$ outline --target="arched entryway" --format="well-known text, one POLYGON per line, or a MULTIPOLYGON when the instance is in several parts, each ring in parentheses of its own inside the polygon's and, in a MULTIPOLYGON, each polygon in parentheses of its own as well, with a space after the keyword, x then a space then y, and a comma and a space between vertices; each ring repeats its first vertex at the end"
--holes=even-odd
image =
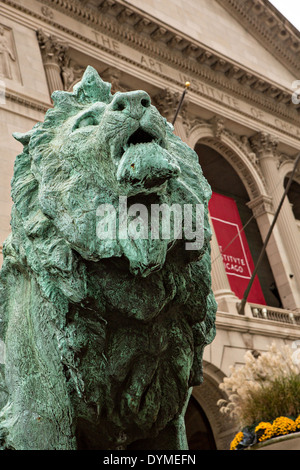
MULTIPOLYGON (((205 176, 211 186, 213 192, 225 196, 234 200, 236 204, 242 225, 245 226, 244 232, 247 240, 253 261, 255 266, 262 248, 263 243, 257 223, 250 208, 247 205, 250 201, 248 192, 240 176, 229 162, 215 149, 208 145, 203 141, 199 141, 195 146, 195 150, 199 157, 199 161, 205 176)), ((258 277, 265 301, 267 305, 275 307, 282 307, 281 301, 270 265, 266 254, 265 255, 258 273, 258 277)))
POLYGON ((203 362, 203 383, 193 388, 192 395, 189 402, 186 413, 185 418, 188 442, 190 450, 228 450, 232 439, 236 432, 236 424, 229 419, 224 419, 224 417, 220 412, 218 401, 226 398, 223 391, 219 388, 219 384, 224 380, 224 374, 215 366, 205 360, 203 362))
POLYGON ((192 396, 189 402, 185 416, 185 420, 189 450, 193 451, 198 450, 217 450, 215 441, 213 433, 209 422, 207 417, 202 408, 195 398, 192 396))

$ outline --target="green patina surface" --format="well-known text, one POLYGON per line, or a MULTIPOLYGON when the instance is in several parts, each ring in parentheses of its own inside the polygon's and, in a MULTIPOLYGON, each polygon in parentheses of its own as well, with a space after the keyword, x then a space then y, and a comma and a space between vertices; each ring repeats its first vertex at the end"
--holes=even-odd
POLYGON ((54 108, 47 112, 43 123, 39 123, 28 133, 14 135, 24 146, 23 152, 16 158, 12 188, 13 207, 11 221, 12 232, 4 247, 4 263, 1 271, 0 336, 6 347, 5 365, 1 365, 0 402, 0 440, 2 449, 30 450, 61 449, 187 449, 183 415, 192 387, 202 382, 202 356, 204 348, 214 339, 216 305, 211 289, 210 232, 207 207, 211 191, 201 171, 196 153, 173 134, 172 128, 150 102, 149 96, 144 91, 110 94, 110 84, 103 82, 95 70, 90 66, 72 93, 58 92, 53 93, 54 108), (131 237, 102 240, 97 235, 97 211, 100 205, 109 204, 115 207, 118 221, 120 196, 128 198, 128 203, 156 204, 204 204, 204 245, 196 251, 185 250, 186 240, 170 235, 170 239, 135 239, 131 237))

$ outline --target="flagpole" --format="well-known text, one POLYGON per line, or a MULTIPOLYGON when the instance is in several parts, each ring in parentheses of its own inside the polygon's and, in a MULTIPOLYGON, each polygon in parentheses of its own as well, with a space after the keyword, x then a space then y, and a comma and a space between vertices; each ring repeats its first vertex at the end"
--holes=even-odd
POLYGON ((245 315, 245 307, 249 293, 254 281, 254 279, 260 266, 262 260, 265 253, 266 248, 272 233, 282 207, 284 200, 287 195, 293 180, 293 178, 297 169, 298 164, 300 160, 300 154, 297 155, 293 170, 279 205, 275 214, 274 218, 267 235, 262 249, 258 260, 255 267, 248 285, 245 291, 243 298, 237 307, 239 315, 245 315))
POLYGON ((172 123, 173 127, 174 125, 176 120, 182 106, 184 99, 189 87, 190 87, 190 82, 186 82, 185 84, 185 88, 183 92, 179 103, 174 117, 172 123))

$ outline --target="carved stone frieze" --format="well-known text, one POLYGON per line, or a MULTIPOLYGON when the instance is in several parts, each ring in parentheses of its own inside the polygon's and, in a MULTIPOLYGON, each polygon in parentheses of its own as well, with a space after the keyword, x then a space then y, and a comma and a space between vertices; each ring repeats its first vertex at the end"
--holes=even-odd
MULTIPOLYGON (((85 5, 77 0, 38 0, 45 4, 64 12, 91 26, 96 30, 104 32, 134 48, 156 57, 161 62, 173 66, 190 76, 208 81, 214 86, 247 100, 271 113, 300 125, 300 112, 291 100, 292 92, 271 82, 242 67, 238 66, 229 59, 209 49, 202 44, 192 41, 181 33, 164 24, 160 24, 158 20, 150 17, 131 5, 125 4, 124 0, 108 0, 96 2, 87 1, 85 5)), ((11 4, 13 0, 2 0, 11 4)), ((73 30, 71 34, 77 34, 73 30)))
POLYGON ((14 42, 13 32, 11 28, 3 24, 0 24, 0 80, 5 80, 7 79, 16 81, 21 82, 21 78, 18 61, 17 55, 14 42))
POLYGON ((4 78, 12 79, 11 63, 16 61, 15 54, 11 46, 7 37, 6 30, 4 26, 0 25, 0 78, 4 78))

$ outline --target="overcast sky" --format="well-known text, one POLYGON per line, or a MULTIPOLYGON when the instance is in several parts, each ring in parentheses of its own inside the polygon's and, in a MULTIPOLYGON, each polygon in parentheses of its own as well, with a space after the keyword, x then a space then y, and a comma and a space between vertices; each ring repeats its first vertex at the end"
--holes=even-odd
POLYGON ((300 0, 269 0, 269 2, 273 4, 300 32, 300 0))

